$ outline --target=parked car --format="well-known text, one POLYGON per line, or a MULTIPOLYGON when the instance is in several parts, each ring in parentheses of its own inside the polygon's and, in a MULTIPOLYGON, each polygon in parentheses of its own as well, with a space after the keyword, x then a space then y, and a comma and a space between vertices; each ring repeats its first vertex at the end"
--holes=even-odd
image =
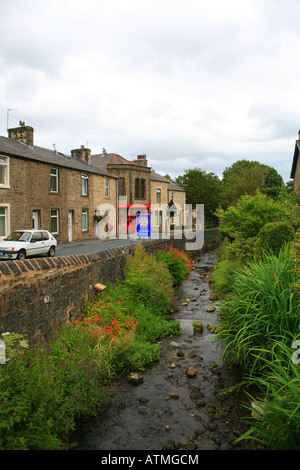
POLYGON ((0 242, 0 260, 15 259, 24 259, 28 257, 40 255, 49 256, 54 256, 57 244, 57 241, 50 232, 43 230, 16 230, 10 234, 7 238, 0 242))

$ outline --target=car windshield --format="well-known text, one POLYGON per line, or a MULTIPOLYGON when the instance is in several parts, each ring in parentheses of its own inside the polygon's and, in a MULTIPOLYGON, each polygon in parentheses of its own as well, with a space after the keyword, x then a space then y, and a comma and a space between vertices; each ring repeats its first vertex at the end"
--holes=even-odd
POLYGON ((5 239, 8 241, 17 241, 24 242, 29 241, 31 234, 31 232, 21 231, 15 231, 17 232, 13 232, 5 239))

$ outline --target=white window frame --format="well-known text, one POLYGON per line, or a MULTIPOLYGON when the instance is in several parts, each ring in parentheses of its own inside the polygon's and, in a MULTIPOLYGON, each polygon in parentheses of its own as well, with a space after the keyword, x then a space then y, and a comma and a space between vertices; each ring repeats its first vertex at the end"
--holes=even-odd
POLYGON ((52 231, 51 229, 51 233, 55 234, 59 234, 59 209, 51 208, 50 211, 50 227, 52 230, 52 219, 56 219, 57 227, 57 231, 52 231), (54 215, 52 215, 52 211, 56 211, 56 214, 54 215))
MULTIPOLYGON (((10 233, 10 204, 4 204, 0 203, 0 208, 3 209, 4 207, 4 217, 5 231, 4 235, 1 235, 0 233, 0 240, 2 240, 7 237, 10 233)), ((1 214, 0 217, 3 217, 1 214)))
POLYGON ((161 203, 161 188, 157 188, 156 191, 156 201, 157 203, 161 203))
POLYGON ((9 157, 8 157, 1 155, 0 156, 0 165, 3 169, 4 167, 4 179, 2 183, 0 179, 0 188, 10 188, 10 175, 9 166, 10 168, 9 161, 9 157), (4 163, 1 161, 4 160, 4 163))
POLYGON ((105 177, 105 197, 109 197, 109 178, 107 177, 105 177))
POLYGON ((81 181, 82 183, 81 187, 82 191, 82 195, 85 196, 89 195, 88 194, 88 175, 84 174, 83 173, 81 181))
POLYGON ((88 231, 88 209, 82 209, 81 216, 82 227, 82 231, 88 231), (84 227, 84 222, 83 224, 84 219, 84 215, 85 217, 86 227, 84 227))
POLYGON ((59 191, 59 169, 54 167, 50 167, 50 192, 53 193, 58 193, 59 191), (52 178, 55 178, 56 184, 55 183, 56 188, 55 190, 51 188, 51 182, 52 178), (53 169, 55 172, 55 174, 51 173, 52 171, 53 169))

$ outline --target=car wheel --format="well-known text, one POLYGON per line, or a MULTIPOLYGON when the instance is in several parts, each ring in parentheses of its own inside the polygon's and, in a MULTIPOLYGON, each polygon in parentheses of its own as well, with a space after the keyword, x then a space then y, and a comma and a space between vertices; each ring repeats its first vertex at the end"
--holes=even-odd
POLYGON ((18 259, 22 260, 26 258, 26 252, 24 250, 20 250, 18 253, 17 258, 18 259))
POLYGON ((48 252, 48 256, 51 257, 55 256, 55 247, 53 246, 51 246, 48 252))

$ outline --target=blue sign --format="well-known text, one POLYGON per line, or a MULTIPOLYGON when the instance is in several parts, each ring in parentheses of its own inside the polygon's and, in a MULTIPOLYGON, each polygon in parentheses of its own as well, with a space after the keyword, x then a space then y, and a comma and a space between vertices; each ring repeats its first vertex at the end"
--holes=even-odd
POLYGON ((150 237, 151 229, 150 219, 150 215, 148 214, 141 214, 137 215, 137 226, 136 224, 137 232, 137 236, 144 237, 150 237))

